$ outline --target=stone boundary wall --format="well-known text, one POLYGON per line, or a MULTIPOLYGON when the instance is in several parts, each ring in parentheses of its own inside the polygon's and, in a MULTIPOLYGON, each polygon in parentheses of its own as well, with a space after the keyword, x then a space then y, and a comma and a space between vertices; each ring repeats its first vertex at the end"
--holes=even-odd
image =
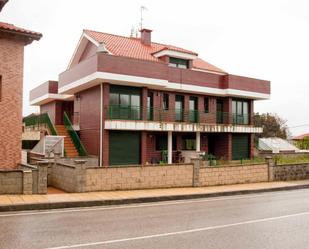
POLYGON ((78 192, 76 191, 76 187, 75 174, 76 176, 75 166, 70 165, 62 163, 51 163, 49 168, 48 171, 49 172, 48 177, 48 185, 61 189, 67 192, 78 192))
POLYGON ((117 167, 95 168, 88 168, 85 170, 86 174, 86 183, 84 191, 86 192, 93 191, 116 190, 148 189, 161 188, 184 187, 192 187, 193 165, 191 164, 180 164, 178 165, 164 165, 136 167, 137 166, 129 167, 117 167))
POLYGON ((19 169, 9 170, 0 170, 0 194, 47 194, 47 166, 42 163, 36 167, 28 165, 21 165, 19 169))
POLYGON ((256 165, 241 165, 225 166, 221 166, 201 167, 199 170, 199 186, 206 186, 227 185, 232 184, 253 183, 264 182, 268 181, 268 164, 258 164, 256 165))
POLYGON ((273 165, 269 167, 270 175, 270 181, 283 181, 298 180, 302 180, 309 179, 309 163, 305 163, 303 164, 299 164, 279 165, 273 165))
POLYGON ((0 194, 23 194, 23 171, 21 170, 0 170, 0 194))

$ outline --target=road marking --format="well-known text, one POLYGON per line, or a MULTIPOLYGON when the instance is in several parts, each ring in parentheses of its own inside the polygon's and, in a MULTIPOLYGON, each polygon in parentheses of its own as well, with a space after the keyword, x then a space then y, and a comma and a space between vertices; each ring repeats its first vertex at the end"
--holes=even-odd
MULTIPOLYGON (((121 209, 142 208, 147 207, 166 206, 170 205, 189 204, 195 203, 212 202, 231 200, 248 199, 253 198, 273 196, 279 196, 291 194, 292 189, 288 191, 281 192, 276 194, 273 192, 262 194, 255 194, 257 195, 249 194, 244 196, 240 195, 229 197, 216 197, 200 198, 196 200, 190 200, 168 201, 163 201, 155 203, 139 204, 115 205, 107 207, 99 207, 83 208, 75 209, 77 208, 57 209, 52 209, 48 211, 44 211, 38 210, 34 212, 25 211, 21 211, 17 213, 12 213, 0 214, 0 217, 9 217, 20 216, 37 215, 52 214, 63 213, 86 212, 93 211, 112 210, 121 209)), ((298 190, 298 193, 308 192, 308 190, 298 190)))
POLYGON ((180 231, 155 234, 143 236, 120 239, 109 240, 97 242, 88 243, 71 245, 55 247, 50 247, 45 249, 64 249, 71 248, 86 247, 100 245, 105 245, 117 243, 147 239, 157 238, 184 234, 200 232, 219 229, 250 224, 252 224, 271 221, 283 219, 300 216, 307 215, 309 215, 309 212, 301 212, 303 213, 299 213, 268 218, 258 219, 240 222, 221 225, 212 226, 193 229, 180 231))

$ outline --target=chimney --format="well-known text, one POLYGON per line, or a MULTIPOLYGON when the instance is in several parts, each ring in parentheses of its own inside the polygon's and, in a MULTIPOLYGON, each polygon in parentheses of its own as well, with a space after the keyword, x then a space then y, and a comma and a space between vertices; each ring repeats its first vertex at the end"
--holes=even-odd
POLYGON ((151 45, 151 34, 152 30, 144 28, 140 30, 141 34, 141 43, 145 45, 151 45))

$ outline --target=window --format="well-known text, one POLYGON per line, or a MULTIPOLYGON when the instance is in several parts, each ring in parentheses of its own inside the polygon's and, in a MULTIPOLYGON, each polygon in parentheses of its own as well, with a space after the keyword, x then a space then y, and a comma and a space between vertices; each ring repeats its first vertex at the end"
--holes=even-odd
MULTIPOLYGON (((156 135, 155 136, 155 147, 156 151, 168 150, 167 149, 167 134, 158 134, 156 135)), ((177 150, 177 145, 176 136, 172 136, 172 150, 177 150)))
POLYGON ((189 68, 189 60, 177 58, 171 57, 169 59, 169 66, 173 67, 182 68, 189 68))
POLYGON ((208 97, 204 97, 204 111, 205 113, 209 113, 209 98, 208 97))
POLYGON ((147 101, 147 120, 153 120, 153 92, 148 92, 147 101))
POLYGON ((247 101, 241 100, 234 100, 232 101, 232 105, 233 123, 236 124, 249 124, 249 106, 247 101))
POLYGON ((190 122, 197 122, 198 120, 198 110, 197 112, 198 106, 198 98, 193 96, 190 96, 189 101, 189 118, 190 122))
POLYGON ((180 95, 176 95, 175 104, 175 120, 178 121, 183 121, 183 117, 184 101, 184 96, 180 95))
POLYGON ((109 114, 111 119, 120 119, 139 120, 141 117, 141 110, 140 112, 141 104, 141 98, 140 89, 132 87, 128 87, 112 85, 110 88, 109 102, 110 104, 109 110, 109 114))
POLYGON ((186 136, 182 136, 182 149, 185 150, 196 150, 196 137, 193 135, 184 135, 186 136))
POLYGON ((163 110, 168 110, 169 108, 169 94, 165 93, 163 95, 163 104, 162 102, 163 106, 163 110))

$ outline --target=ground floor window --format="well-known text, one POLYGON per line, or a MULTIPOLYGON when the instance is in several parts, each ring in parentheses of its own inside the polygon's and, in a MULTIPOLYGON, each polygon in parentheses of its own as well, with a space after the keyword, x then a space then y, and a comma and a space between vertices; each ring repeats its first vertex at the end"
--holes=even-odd
MULTIPOLYGON (((155 137, 155 147, 156 151, 160 151, 167 150, 168 145, 167 144, 167 134, 156 134, 155 137)), ((173 150, 177 150, 177 138, 176 136, 172 136, 172 148, 173 150)))
POLYGON ((182 150, 196 150, 196 139, 195 135, 183 135, 182 138, 182 150))

